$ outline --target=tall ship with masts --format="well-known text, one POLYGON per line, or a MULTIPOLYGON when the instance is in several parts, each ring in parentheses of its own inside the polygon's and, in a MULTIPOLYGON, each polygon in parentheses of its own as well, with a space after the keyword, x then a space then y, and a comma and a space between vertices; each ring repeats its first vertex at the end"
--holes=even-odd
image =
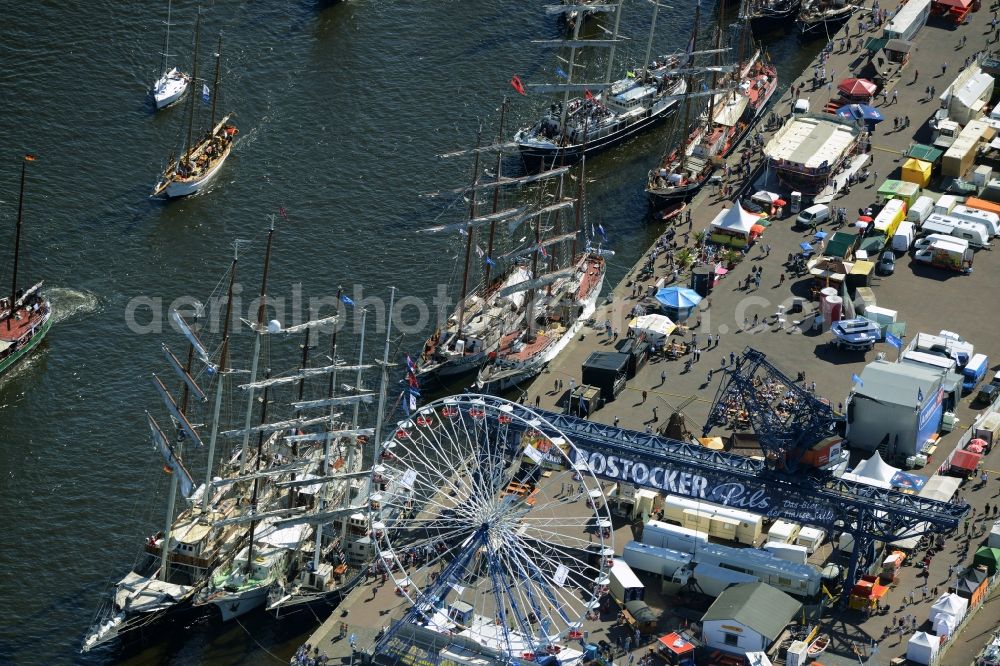
MULTIPOLYGON (((676 202, 690 200, 717 169, 725 165, 725 159, 756 124, 766 109, 777 87, 777 70, 755 44, 745 14, 733 27, 736 31, 736 56, 734 64, 724 64, 722 55, 733 49, 723 48, 723 12, 720 8, 714 52, 714 65, 700 68, 690 66, 691 70, 711 75, 700 94, 689 91, 685 104, 684 121, 680 127, 688 133, 679 145, 675 145, 648 174, 646 192, 652 206, 658 210, 676 202), (693 125, 688 128, 688 117, 693 95, 708 96, 708 103, 693 125)), ((696 18, 691 44, 697 39, 699 9, 696 9, 696 18)))
POLYGON ((836 32, 842 24, 851 18, 863 5, 859 2, 848 0, 804 0, 796 20, 796 25, 801 33, 806 34, 823 31, 828 37, 836 32))
MULTIPOLYGON (((432 377, 443 380, 457 378, 477 371, 496 348, 503 333, 523 319, 525 302, 523 291, 512 288, 531 279, 531 272, 515 252, 498 255, 509 234, 530 220, 573 206, 572 200, 550 202, 538 207, 520 205, 500 208, 501 191, 554 178, 566 173, 567 166, 536 174, 512 178, 503 177, 501 170, 504 144, 483 148, 477 140, 472 181, 470 186, 449 192, 469 199, 468 218, 461 222, 430 227, 422 231, 432 233, 457 230, 462 234, 463 248, 460 267, 462 276, 458 303, 454 311, 426 341, 416 363, 416 374, 421 381, 432 377), (483 181, 480 172, 480 155, 487 150, 497 150, 496 172, 492 178, 483 181), (490 213, 481 213, 480 195, 491 196, 490 213)), ((501 116, 501 138, 507 105, 505 100, 501 116)), ((467 154, 461 150, 448 156, 467 154)))
MULTIPOLYGON (((584 206, 586 155, 579 162, 578 188, 573 226, 569 233, 563 234, 558 213, 550 225, 540 217, 534 225, 535 239, 530 247, 533 279, 512 289, 527 290, 527 316, 516 328, 506 331, 496 352, 477 375, 476 390, 499 394, 537 376, 569 343, 593 314, 602 288, 606 270, 605 251, 587 244, 582 253, 578 251, 580 238, 587 236, 582 224, 584 206), (551 235, 543 233, 543 225, 550 227, 551 235)), ((603 226, 599 226, 601 237, 605 235, 603 226)), ((561 198, 562 182, 557 196, 561 198)))
POLYGON ((41 343, 51 326, 52 306, 41 292, 42 282, 37 283, 27 289, 20 287, 20 261, 23 250, 24 205, 27 164, 36 158, 29 154, 22 160, 17 217, 13 246, 13 261, 10 296, 0 299, 0 377, 21 360, 27 357, 41 343))
MULTIPOLYGON (((190 95, 185 146, 179 158, 171 158, 152 193, 153 197, 175 198, 194 194, 206 186, 219 172, 232 150, 238 130, 230 121, 233 114, 228 114, 219 119, 217 115, 217 106, 221 90, 222 37, 220 33, 216 55, 214 86, 210 90, 206 84, 202 84, 202 98, 210 97, 210 119, 206 130, 199 137, 195 137, 196 94, 190 95)), ((198 58, 200 34, 200 14, 196 23, 192 81, 198 82, 198 58)))
POLYGON ((170 479, 165 528, 149 537, 132 570, 119 582, 99 612, 82 648, 86 652, 106 643, 153 635, 165 619, 194 617, 216 607, 222 619, 231 619, 264 604, 271 587, 294 568, 298 550, 313 535, 313 521, 303 519, 330 497, 337 501, 346 493, 352 514, 365 509, 350 491, 353 478, 361 473, 363 438, 372 434, 371 429, 345 427, 338 407, 370 400, 371 395, 332 396, 337 372, 354 374, 359 368, 332 360, 327 365, 309 366, 310 334, 337 323, 336 315, 285 327, 276 320, 266 321, 268 268, 274 231, 272 226, 268 240, 256 322, 240 320, 253 336, 249 371, 234 366, 232 348, 238 333, 232 307, 238 257, 230 265, 221 341, 205 342, 198 331, 202 316, 193 321, 173 311, 172 321, 189 343, 186 363, 164 345, 164 354, 181 391, 179 400, 162 379, 154 375, 153 382, 169 417, 164 428, 152 414, 146 415, 155 448, 162 454, 170 479), (298 340, 305 336, 300 359, 291 371, 277 376, 264 369, 285 356, 271 346, 270 339, 298 340), (193 464, 202 467, 205 481, 197 486, 189 470, 193 464), (242 391, 234 402, 227 399, 242 391))
MULTIPOLYGON (((550 169, 555 166, 575 163, 583 154, 592 155, 612 147, 668 119, 676 110, 686 88, 685 79, 676 72, 684 55, 680 54, 662 56, 651 61, 653 43, 660 4, 655 0, 645 55, 642 66, 626 73, 624 78, 613 80, 615 48, 618 41, 622 3, 591 6, 592 11, 615 11, 614 27, 611 38, 606 40, 588 40, 579 38, 581 20, 575 23, 571 41, 556 40, 550 43, 557 46, 568 46, 570 52, 566 71, 556 70, 565 82, 554 84, 530 84, 526 87, 535 92, 563 92, 562 100, 552 104, 540 120, 516 133, 514 139, 528 168, 550 169), (603 82, 576 82, 577 50, 586 47, 609 48, 608 65, 603 82), (574 94, 584 93, 582 97, 570 97, 574 94)), ((516 77, 512 82, 518 91, 524 93, 525 85, 516 77)))

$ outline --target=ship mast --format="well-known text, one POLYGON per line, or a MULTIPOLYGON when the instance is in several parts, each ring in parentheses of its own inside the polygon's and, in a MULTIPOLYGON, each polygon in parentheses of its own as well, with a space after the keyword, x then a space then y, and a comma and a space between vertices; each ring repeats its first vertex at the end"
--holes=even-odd
POLYGON ((456 339, 462 339, 462 330, 464 322, 470 265, 474 231, 474 227, 471 221, 476 216, 477 200, 477 193, 476 186, 478 179, 480 160, 480 148, 482 136, 481 128, 477 135, 476 151, 470 197, 469 224, 466 225, 466 247, 458 317, 458 324, 456 332, 456 339))
POLYGON ((12 327, 16 308, 19 262, 20 247, 23 225, 23 212, 27 162, 34 161, 35 157, 29 154, 25 156, 22 162, 22 168, 20 182, 18 210, 15 233, 13 266, 11 291, 8 311, 7 316, 7 326, 8 332, 12 327))
MULTIPOLYGON (((259 360, 262 337, 264 333, 264 321, 266 313, 267 286, 274 231, 274 218, 272 215, 268 234, 262 281, 256 323, 253 328, 254 334, 254 342, 251 360, 250 383, 256 382, 257 378, 259 360)), ((254 403, 254 393, 251 389, 248 394, 244 420, 244 429, 242 445, 240 456, 240 474, 244 473, 246 465, 250 433, 250 425, 254 403)))
MULTIPOLYGON (((183 163, 189 164, 193 140, 193 131, 195 108, 197 95, 193 89, 189 95, 189 112, 187 138, 185 151, 183 157, 183 163)), ((200 40, 200 23, 201 15, 199 10, 196 21, 194 47, 194 54, 192 68, 192 86, 195 86, 198 79, 198 60, 200 40)))
POLYGON ((396 291, 396 287, 390 287, 391 294, 387 320, 387 326, 381 372, 379 396, 378 410, 374 435, 374 440, 377 446, 381 446, 382 441, 381 437, 384 419, 384 408, 386 397, 386 385, 388 374, 388 363, 390 339, 392 324, 396 291))
MULTIPOLYGON (((489 231, 487 252, 486 257, 492 261, 497 221, 493 220, 490 224, 489 231)), ((504 96, 501 108, 499 131, 498 144, 502 144, 504 133, 505 118, 508 106, 508 98, 504 96)), ((495 176, 498 182, 501 178, 502 159, 503 155, 502 150, 498 150, 496 163, 495 176)), ((489 289, 491 278, 491 264, 486 261, 483 285, 484 289, 489 289)), ((495 214, 498 212, 500 188, 495 188, 493 194, 491 213, 495 214)))
MULTIPOLYGON (((718 70, 713 70, 712 77, 711 89, 713 93, 709 99, 709 107, 708 122, 705 131, 705 139, 710 138, 712 132, 715 124, 715 106, 717 94, 715 91, 718 84, 718 70)), ((725 0, 721 0, 719 5, 718 22, 716 29, 715 66, 721 66, 722 62, 722 38, 724 30, 723 26, 725 7, 725 0)))
POLYGON ((653 42, 658 13, 660 6, 658 0, 653 0, 654 7, 648 39, 645 54, 645 58, 643 62, 643 70, 648 73, 651 60, 653 42))
POLYGON ((163 59, 162 72, 167 72, 169 65, 169 44, 171 20, 171 14, 172 2, 168 1, 168 14, 166 24, 166 32, 163 59))
MULTIPOLYGON (((245 572, 249 574, 252 570, 254 543, 254 533, 258 520, 251 520, 247 535, 248 543, 248 553, 245 572)), ((259 497, 259 488, 262 479, 258 473, 254 478, 252 494, 249 505, 249 511, 257 514, 257 505, 259 497)), ((262 465, 264 433, 262 429, 258 434, 258 440, 256 449, 255 472, 259 473, 262 465)), ((260 425, 265 425, 269 399, 269 386, 265 386, 263 394, 260 415, 260 425)), ((270 371, 265 372, 266 378, 270 378, 270 371)))
MULTIPOLYGON (((693 76, 690 72, 687 78, 687 82, 685 87, 684 108, 684 119, 681 128, 683 135, 683 140, 681 145, 680 166, 682 170, 687 162, 687 148, 690 141, 690 130, 689 126, 690 118, 690 97, 693 87, 693 76)), ((696 3, 695 16, 689 50, 693 53, 696 46, 700 17, 700 3, 696 3)), ((693 61, 693 56, 689 56, 688 62, 684 65, 690 69, 693 61)))
MULTIPOLYGON (((362 368, 364 357, 364 345, 368 310, 362 307, 361 314, 358 357, 358 368, 355 380, 355 391, 359 393, 362 391, 362 368)), ((354 460, 358 446, 356 439, 348 445, 348 455, 346 468, 349 473, 353 471, 354 460)), ((324 466, 325 474, 329 474, 329 443, 332 436, 328 434, 324 451, 324 466)), ((352 430, 356 430, 359 418, 360 400, 354 403, 352 422, 352 430)), ((314 569, 319 563, 319 548, 322 525, 317 525, 317 546, 314 558, 314 569)), ((342 544, 345 539, 348 521, 342 517, 341 524, 340 540, 342 544)), ((350 487, 345 490, 342 500, 342 508, 350 506, 350 487)), ((330 398, 333 394, 333 385, 331 382, 330 391, 330 398)))
MULTIPOLYGON (((160 580, 167 581, 169 577, 169 544, 177 493, 179 482, 176 474, 171 474, 166 517, 166 522, 161 547, 160 580)), ((182 381, 182 395, 179 410, 181 414, 186 415, 190 392, 187 381, 182 381)), ((184 368, 185 373, 189 375, 192 368, 194 356, 194 345, 190 343, 187 358, 184 368)), ((180 430, 175 445, 175 456, 181 460, 183 439, 180 435, 184 431, 180 430)))
POLYGON ((211 432, 206 467, 206 477, 202 499, 202 511, 207 512, 210 500, 213 474, 214 457, 219 431, 219 422, 228 360, 230 323, 232 318, 233 292, 237 271, 239 240, 234 245, 234 254, 230 271, 230 279, 227 294, 227 302, 225 319, 223 325, 223 338, 219 366, 216 372, 218 376, 213 412, 211 432))
POLYGON ((216 54, 216 67, 213 88, 210 92, 211 98, 211 115, 210 132, 215 130, 216 106, 219 95, 222 45, 222 35, 220 31, 218 42, 218 50, 216 54))

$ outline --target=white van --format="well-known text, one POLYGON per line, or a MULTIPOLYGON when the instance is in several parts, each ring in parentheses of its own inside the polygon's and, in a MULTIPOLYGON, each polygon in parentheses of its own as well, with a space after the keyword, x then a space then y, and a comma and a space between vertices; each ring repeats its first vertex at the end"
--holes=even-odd
POLYGON ((899 224, 896 231, 892 237, 891 242, 891 249, 896 252, 907 252, 914 240, 916 231, 914 222, 904 221, 899 224))
POLYGON ((954 207, 949 215, 961 219, 983 224, 991 236, 997 236, 1000 232, 1000 216, 995 213, 968 207, 963 204, 954 207))
POLYGON ((953 195, 947 195, 947 194, 939 197, 936 203, 935 202, 933 213, 945 215, 949 214, 954 207, 959 203, 958 198, 953 195))
POLYGON ((821 204, 815 204, 802 211, 796 218, 796 225, 800 227, 807 227, 819 225, 830 219, 831 211, 827 205, 821 204))
POLYGON ((925 196, 919 196, 908 210, 906 220, 919 224, 923 222, 933 212, 934 206, 934 201, 931 197, 925 196))

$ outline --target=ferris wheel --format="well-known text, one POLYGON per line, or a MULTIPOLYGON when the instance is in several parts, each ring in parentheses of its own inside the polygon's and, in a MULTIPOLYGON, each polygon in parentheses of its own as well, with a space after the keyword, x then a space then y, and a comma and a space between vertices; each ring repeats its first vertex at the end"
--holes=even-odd
POLYGON ((465 394, 432 402, 397 427, 381 446, 372 474, 371 517, 378 569, 393 579, 397 593, 410 603, 407 619, 439 633, 464 637, 512 661, 538 659, 555 653, 567 658, 582 635, 583 621, 596 618, 600 598, 606 591, 613 552, 611 522, 603 492, 590 469, 577 461, 576 449, 556 428, 525 407, 495 397, 465 394))

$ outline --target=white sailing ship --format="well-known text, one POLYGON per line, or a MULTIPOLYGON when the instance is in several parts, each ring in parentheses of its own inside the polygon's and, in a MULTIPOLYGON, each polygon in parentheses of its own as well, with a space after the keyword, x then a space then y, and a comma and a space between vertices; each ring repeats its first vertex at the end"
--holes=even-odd
POLYGON ((153 85, 151 92, 157 110, 165 108, 180 100, 188 89, 191 80, 191 76, 183 72, 177 67, 170 64, 172 56, 169 51, 172 3, 168 1, 168 8, 162 66, 162 74, 153 85))
MULTIPOLYGON (((220 90, 222 39, 220 33, 216 58, 214 86, 211 90, 203 84, 202 96, 209 95, 211 99, 211 113, 207 131, 195 140, 194 134, 196 95, 190 95, 186 145, 179 159, 171 159, 155 187, 152 196, 171 198, 187 196, 198 192, 214 179, 231 153, 238 130, 230 121, 233 115, 229 114, 217 122, 217 106, 220 90)), ((192 81, 198 81, 198 45, 200 30, 200 16, 195 31, 195 46, 192 81)))

